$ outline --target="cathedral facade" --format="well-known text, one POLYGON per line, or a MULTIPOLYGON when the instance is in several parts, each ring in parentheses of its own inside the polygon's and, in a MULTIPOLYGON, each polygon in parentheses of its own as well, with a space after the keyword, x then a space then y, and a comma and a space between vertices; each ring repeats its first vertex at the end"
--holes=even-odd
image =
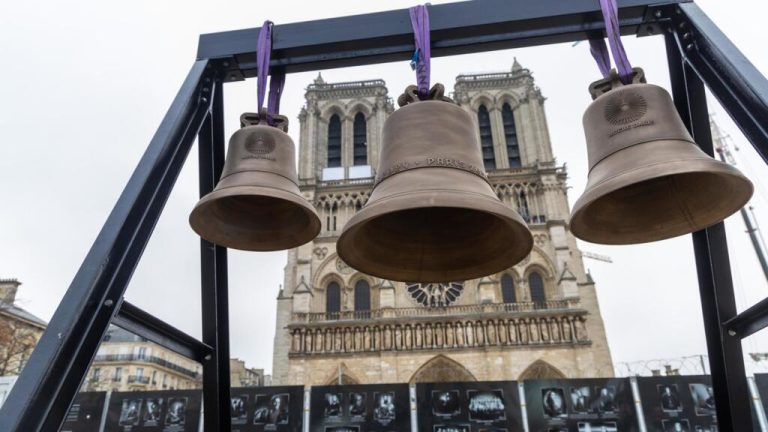
POLYGON ((278 295, 273 367, 273 384, 385 383, 613 376, 613 368, 594 285, 583 264, 581 254, 568 227, 569 209, 566 192, 566 171, 553 156, 543 104, 544 98, 529 71, 515 61, 511 71, 457 76, 452 98, 472 115, 489 180, 501 201, 515 209, 527 222, 534 238, 533 252, 520 263, 497 274, 480 279, 440 284, 416 284, 383 280, 359 272, 344 263, 336 254, 336 242, 346 221, 365 204, 372 188, 379 157, 383 124, 395 108, 383 80, 338 83, 326 83, 320 76, 306 89, 306 104, 300 112, 299 177, 301 192, 315 205, 322 222, 322 231, 314 241, 288 252, 284 283, 278 295))

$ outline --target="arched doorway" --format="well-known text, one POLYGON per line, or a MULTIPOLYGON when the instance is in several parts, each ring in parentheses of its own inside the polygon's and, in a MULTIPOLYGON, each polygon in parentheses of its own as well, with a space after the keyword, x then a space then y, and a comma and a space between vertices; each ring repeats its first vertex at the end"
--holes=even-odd
POLYGON ((560 370, 548 363, 542 360, 537 360, 530 365, 520 374, 519 381, 535 379, 564 379, 567 377, 560 370))
POLYGON ((354 385, 361 384, 359 380, 351 374, 347 367, 344 363, 340 363, 337 367, 337 370, 332 374, 330 378, 326 380, 326 385, 354 385))
POLYGON ((430 360, 419 368, 409 380, 410 384, 424 382, 428 383, 449 382, 476 381, 476 377, 463 366, 457 362, 443 355, 438 355, 430 360))

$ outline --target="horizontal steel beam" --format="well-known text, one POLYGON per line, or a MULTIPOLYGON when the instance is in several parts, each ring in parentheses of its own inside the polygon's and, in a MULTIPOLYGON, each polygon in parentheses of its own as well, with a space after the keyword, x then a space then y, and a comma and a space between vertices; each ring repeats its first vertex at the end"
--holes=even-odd
POLYGON ((768 299, 767 297, 724 323, 723 325, 728 332, 732 335, 743 339, 767 327, 768 327, 768 299))
POLYGON ((195 338, 181 331, 162 320, 130 303, 123 301, 117 314, 112 320, 113 324, 186 357, 202 363, 206 357, 213 352, 212 348, 195 338))
MULTIPOLYGON (((482 0, 429 6, 432 50, 433 57, 583 40, 602 32, 604 28, 599 2, 595 0, 538 0, 534 1, 482 0)), ((407 8, 390 11, 278 25, 273 27, 271 67, 285 68, 286 73, 388 62, 409 59, 414 51, 413 33, 407 8)), ((222 59, 221 64, 229 70, 226 80, 237 80, 256 75, 256 51, 259 28, 246 29, 200 35, 198 51, 198 59, 222 59)), ((618 0, 621 30, 623 34, 645 34, 658 32, 655 16, 649 12, 649 7, 676 5, 691 0, 618 0)))

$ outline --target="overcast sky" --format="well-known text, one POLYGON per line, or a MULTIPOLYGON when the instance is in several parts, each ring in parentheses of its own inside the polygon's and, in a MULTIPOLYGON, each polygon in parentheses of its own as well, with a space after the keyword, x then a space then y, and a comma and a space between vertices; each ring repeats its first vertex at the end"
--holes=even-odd
MULTIPOLYGON (((4 83, 0 120, 0 278, 17 277, 23 284, 19 296, 21 305, 46 320, 51 317, 194 60, 198 34, 258 26, 266 19, 284 23, 412 6, 411 2, 392 0, 385 2, 333 1, 314 2, 287 0, 278 2, 147 0, 124 2, 76 0, 64 2, 48 0, 41 2, 0 2, 0 82, 4 83)), ((646 245, 614 247, 581 243, 581 249, 612 256, 613 264, 586 260, 595 278, 614 362, 684 356, 706 352, 690 235, 646 245)), ((432 82, 443 82, 450 88, 459 73, 508 70, 514 57, 532 72, 547 99, 546 110, 556 158, 568 167, 571 205, 585 188, 587 166, 581 116, 590 101, 586 86, 599 75, 585 42, 574 46, 568 44, 432 59, 432 82)), ((197 152, 193 149, 125 297, 192 335, 200 336, 199 241, 187 224, 188 213, 197 201, 197 152)), ((271 369, 276 297, 287 254, 230 252, 231 355, 245 359, 249 366, 271 369)), ((763 0, 702 1, 698 3, 765 75, 768 71, 768 59, 762 34, 768 9, 763 0)), ((741 310, 768 295, 768 285, 759 268, 739 215, 726 221, 738 302, 741 310)), ((714 99, 710 100, 711 109, 740 150, 736 155, 740 168, 757 183, 753 203, 759 223, 768 229, 768 174, 765 166, 714 99)), ((383 65, 322 71, 324 78, 330 82, 384 78, 393 97, 415 80, 406 60, 383 65)), ((644 67, 648 81, 669 88, 663 38, 624 38, 631 64, 644 67)), ((225 93, 227 134, 236 130, 239 113, 256 108, 255 81, 228 84, 225 93)), ((292 123, 290 133, 298 145, 298 116, 305 88, 318 72, 288 75, 281 107, 292 123)), ((763 336, 744 343, 746 352, 768 351, 768 340, 763 336)))

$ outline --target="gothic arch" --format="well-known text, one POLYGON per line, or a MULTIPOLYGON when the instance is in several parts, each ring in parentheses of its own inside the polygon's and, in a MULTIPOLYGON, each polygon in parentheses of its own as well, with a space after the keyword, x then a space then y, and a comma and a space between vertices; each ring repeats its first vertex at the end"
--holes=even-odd
POLYGON ((522 104, 520 96, 508 91, 503 91, 497 95, 496 100, 496 105, 500 110, 504 103, 508 103, 513 112, 522 104))
POLYGON ((478 381, 473 374, 461 364, 443 355, 437 355, 421 366, 412 376, 408 382, 412 384, 423 382, 433 383, 440 382, 449 382, 478 381))
POLYGON ((544 277, 548 279, 555 279, 555 265, 551 258, 539 247, 534 245, 527 259, 515 266, 519 268, 525 267, 524 271, 517 272, 521 280, 527 279, 529 272, 537 267, 544 277))
POLYGON ((537 379, 565 379, 566 377, 564 373, 549 363, 540 359, 535 361, 524 370, 519 376, 518 381, 537 379))
MULTIPOLYGON (((318 271, 314 281, 313 282, 313 286, 319 291, 323 292, 328 284, 333 281, 338 282, 340 286, 343 290, 347 285, 344 277, 335 270, 335 268, 332 268, 326 273, 318 271)), ((335 253, 333 257, 326 258, 326 261, 320 266, 321 270, 327 263, 335 262, 335 253), (333 258, 332 262, 330 258, 333 258)))
POLYGON ((502 280, 501 279, 504 274, 509 274, 513 279, 515 283, 518 283, 520 279, 520 272, 515 269, 514 267, 510 267, 496 274, 492 277, 492 281, 498 283, 502 280))
POLYGON ((485 105, 489 112, 490 113, 496 106, 493 96, 487 92, 482 92, 477 94, 472 97, 470 105, 473 112, 477 113, 478 108, 481 104, 485 105))
POLYGON ((532 272, 537 272, 541 275, 543 279, 548 280, 554 280, 554 273, 547 266, 537 262, 530 263, 526 268, 523 276, 526 281, 529 277, 532 272))
POLYGON ((332 102, 327 105, 323 107, 320 113, 320 120, 327 124, 330 117, 334 114, 338 115, 342 124, 347 116, 345 107, 340 103, 336 102, 332 102))
POLYGON ((335 265, 338 254, 335 252, 331 252, 319 263, 314 271, 312 271, 311 282, 313 287, 321 287, 329 282, 329 278, 334 277, 338 279, 337 281, 342 284, 342 286, 346 285, 347 279, 346 277, 338 272, 335 265))
POLYGON ((339 382, 339 372, 341 372, 341 385, 354 385, 361 384, 360 380, 352 373, 346 365, 342 361, 335 370, 331 372, 325 381, 324 380, 325 385, 337 385, 339 382))
POLYGON ((350 118, 354 118, 354 117, 358 112, 362 112, 365 117, 366 121, 368 121, 372 115, 374 106, 369 101, 362 99, 364 100, 355 100, 348 106, 346 110, 347 114, 350 118))

